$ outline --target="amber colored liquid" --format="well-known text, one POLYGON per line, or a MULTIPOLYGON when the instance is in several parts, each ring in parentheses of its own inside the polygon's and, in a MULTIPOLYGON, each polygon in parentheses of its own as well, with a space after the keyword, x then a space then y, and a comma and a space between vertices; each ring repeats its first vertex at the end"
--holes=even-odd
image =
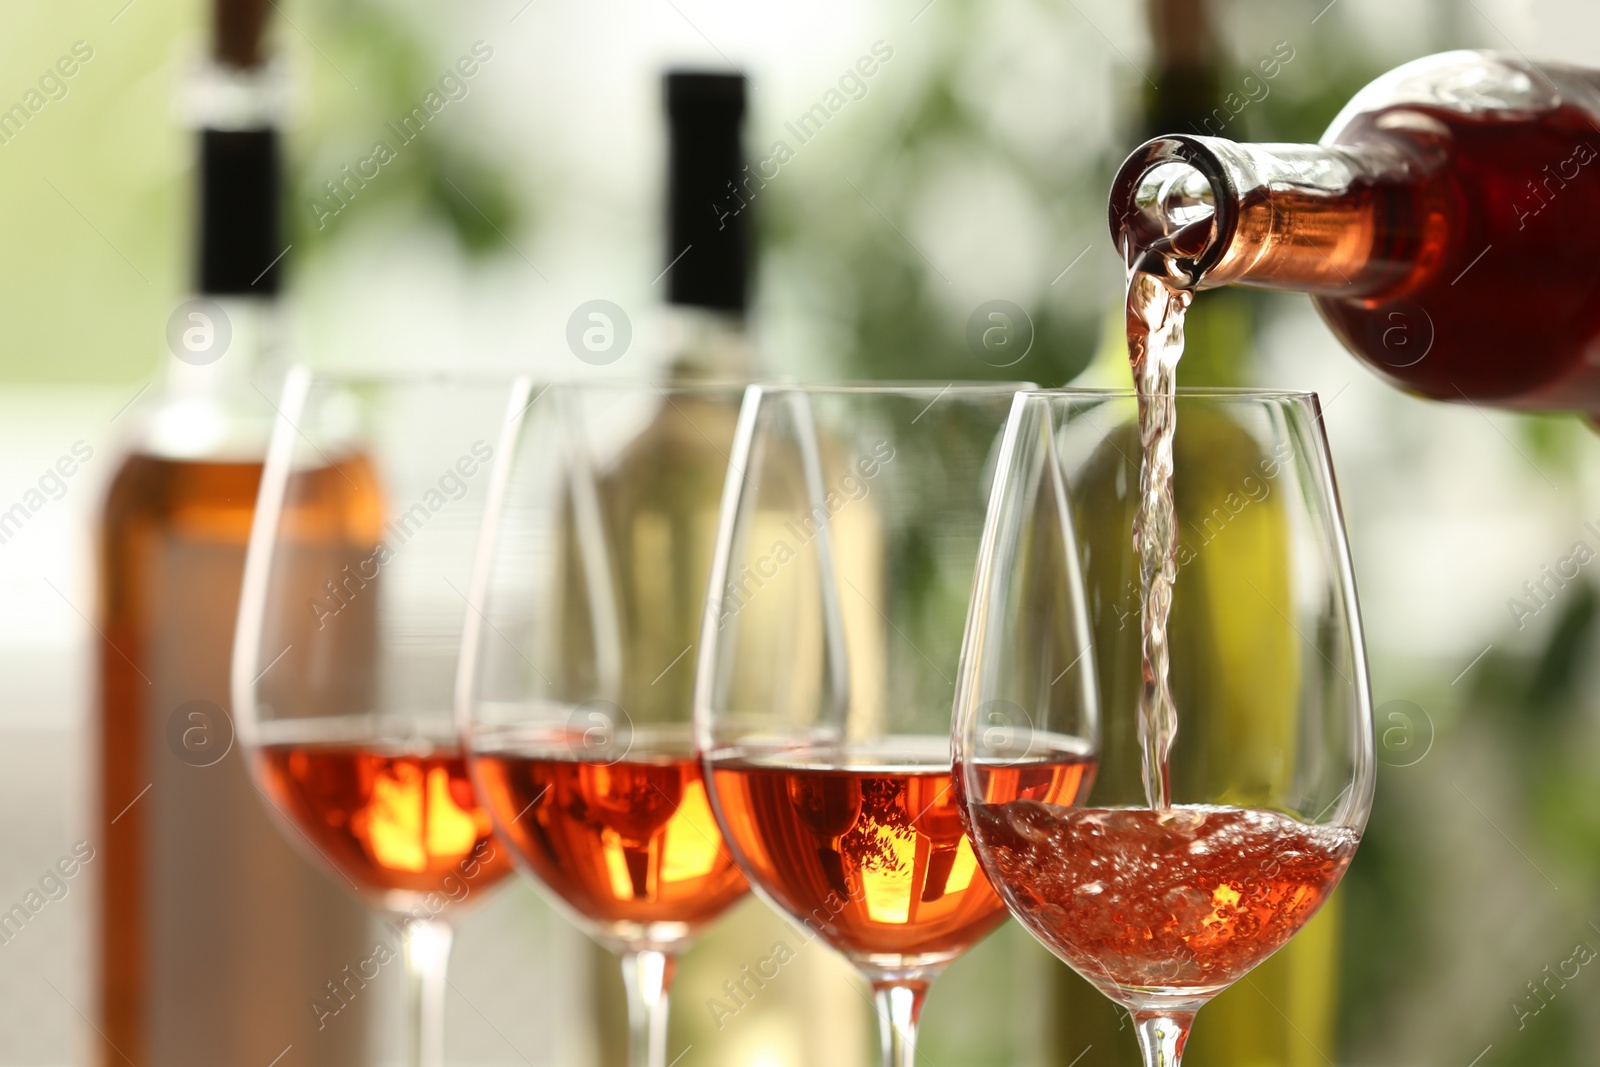
MULTIPOLYGON (((808 766, 791 762, 777 764, 764 760, 719 762, 713 771, 719 814, 753 881, 785 911, 853 959, 880 965, 937 965, 958 956, 1002 922, 1006 913, 978 864, 962 824, 961 805, 948 770, 887 762, 858 766, 808 766)), ((986 795, 1001 802, 1022 797, 1070 806, 1086 793, 1093 776, 1093 762, 1076 756, 987 770, 986 795)))
POLYGON ((1307 825, 1278 813, 1220 807, 1177 806, 1162 814, 1145 808, 1065 810, 1029 800, 986 806, 976 813, 988 863, 1019 919, 1054 952, 1115 999, 1127 1000, 1142 991, 1206 997, 1231 984, 1285 944, 1317 911, 1342 876, 1360 840, 1356 831, 1341 827, 1307 825))
MULTIPOLYGON (((224 1061, 276 1040, 311 1046, 315 1029, 298 988, 314 989, 365 946, 362 910, 295 855, 273 823, 236 749, 213 766, 187 766, 164 747, 163 730, 178 704, 200 698, 228 708, 228 668, 239 583, 261 471, 259 462, 186 462, 136 454, 126 459, 109 487, 98 543, 98 765, 92 874, 97 877, 97 1064, 224 1061)), ((308 1063, 331 1064, 362 1056, 361 1018, 322 1036, 308 1063)))
MULTIPOLYGON (((1398 139, 1434 162, 1423 165, 1428 178, 1417 187, 1354 189, 1346 198, 1394 197, 1399 224, 1373 253, 1420 264, 1405 284, 1367 299, 1318 297, 1318 310, 1345 345, 1397 385, 1434 398, 1515 406, 1600 410, 1600 364, 1592 356, 1600 340, 1600 271, 1589 235, 1600 229, 1600 129, 1586 111, 1564 104, 1532 121, 1524 116, 1475 116, 1435 107, 1388 108, 1361 117, 1339 135, 1340 142, 1398 139), (1377 124, 1401 111, 1426 116, 1444 132, 1425 133, 1413 121, 1403 129, 1381 129, 1377 124), (1596 156, 1580 164, 1580 145, 1596 156)), ((1354 275, 1360 264, 1345 263, 1343 272, 1354 275)))
POLYGON ((477 802, 462 754, 453 747, 438 747, 421 754, 397 746, 331 743, 265 745, 259 755, 268 790, 281 811, 292 820, 320 856, 364 895, 398 911, 435 893, 439 902, 457 902, 495 883, 511 869, 503 850, 493 842, 489 815, 477 802))
POLYGON ((654 755, 637 751, 614 763, 586 760, 545 748, 533 751, 498 750, 478 754, 474 762, 483 795, 505 837, 530 872, 604 939, 665 944, 689 938, 747 892, 747 883, 733 863, 711 811, 698 761, 682 755, 654 755))

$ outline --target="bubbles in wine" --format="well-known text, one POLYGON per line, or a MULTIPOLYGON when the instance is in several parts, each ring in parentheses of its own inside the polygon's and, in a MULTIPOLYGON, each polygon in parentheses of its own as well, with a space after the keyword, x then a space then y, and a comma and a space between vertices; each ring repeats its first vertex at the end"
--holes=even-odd
POLYGON ((1024 798, 1001 805, 986 805, 976 813, 991 870, 1020 918, 1058 955, 1114 996, 1142 989, 1201 993, 1229 985, 1280 947, 1315 913, 1342 875, 1358 844, 1359 834, 1348 827, 1308 825, 1276 812, 1207 806, 1177 806, 1162 813, 1140 808, 1072 810, 1024 798))

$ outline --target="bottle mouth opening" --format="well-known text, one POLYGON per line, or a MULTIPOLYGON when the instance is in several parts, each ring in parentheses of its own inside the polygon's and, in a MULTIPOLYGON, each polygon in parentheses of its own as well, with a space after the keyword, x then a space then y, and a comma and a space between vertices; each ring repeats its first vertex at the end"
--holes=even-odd
POLYGON ((1220 260, 1231 243, 1237 222, 1237 194, 1230 176, 1218 155, 1206 143, 1209 138, 1174 135, 1151 139, 1126 158, 1114 179, 1108 209, 1112 237, 1131 269, 1156 275, 1172 286, 1184 289, 1199 289, 1207 272, 1220 260))

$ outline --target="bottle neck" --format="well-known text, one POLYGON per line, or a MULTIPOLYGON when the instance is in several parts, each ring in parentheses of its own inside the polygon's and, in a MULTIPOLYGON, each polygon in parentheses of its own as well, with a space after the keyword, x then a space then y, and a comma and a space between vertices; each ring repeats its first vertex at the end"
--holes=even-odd
POLYGON ((277 297, 284 256, 279 227, 280 169, 278 125, 285 106, 282 70, 269 66, 244 69, 212 61, 192 73, 182 101, 196 132, 199 165, 195 225, 196 293, 173 309, 164 331, 166 356, 156 389, 142 408, 137 446, 146 453, 183 460, 256 459, 264 452, 281 375, 282 324, 277 297))
POLYGON ((673 354, 667 376, 671 379, 734 382, 750 381, 754 376, 753 359, 745 312, 671 303, 668 307, 663 331, 668 351, 673 354))
POLYGON ((1394 142, 1375 141, 1354 145, 1241 144, 1218 138, 1180 135, 1151 139, 1125 161, 1114 182, 1109 212, 1113 236, 1133 267, 1160 275, 1175 288, 1196 289, 1233 284, 1364 299, 1400 288, 1421 269, 1422 227, 1415 193, 1420 165, 1394 142))
POLYGON ((169 321, 167 339, 168 354, 152 402, 144 408, 137 439, 142 452, 173 459, 256 459, 264 452, 282 376, 283 324, 277 299, 207 294, 184 302, 169 321))

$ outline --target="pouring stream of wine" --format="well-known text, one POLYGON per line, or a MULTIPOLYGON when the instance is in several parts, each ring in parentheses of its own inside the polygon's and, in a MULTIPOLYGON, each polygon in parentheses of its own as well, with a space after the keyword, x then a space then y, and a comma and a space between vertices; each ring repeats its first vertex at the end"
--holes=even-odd
POLYGON ((1133 544, 1140 566, 1142 679, 1137 720, 1145 794, 1150 808, 1163 812, 1171 806, 1169 756, 1179 726, 1169 680, 1168 621, 1177 566, 1177 528, 1172 487, 1176 370, 1184 344, 1183 323, 1193 292, 1171 287, 1156 276, 1136 268, 1130 253, 1126 302, 1127 343, 1137 394, 1141 448, 1140 497, 1133 528, 1133 544))

